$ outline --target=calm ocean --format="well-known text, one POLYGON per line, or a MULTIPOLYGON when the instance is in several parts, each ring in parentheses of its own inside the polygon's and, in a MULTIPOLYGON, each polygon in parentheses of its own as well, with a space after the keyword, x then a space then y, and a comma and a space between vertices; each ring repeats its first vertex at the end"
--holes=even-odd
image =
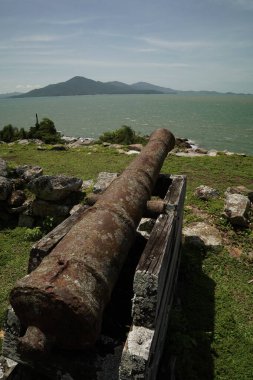
POLYGON ((97 137, 105 131, 117 129, 123 125, 127 125, 139 132, 148 134, 157 127, 164 127, 169 129, 178 137, 186 137, 202 147, 209 149, 226 150, 253 154, 253 96, 220 95, 103 95, 91 96, 45 97, 38 98, 0 99, 0 128, 7 124, 28 129, 35 124, 35 114, 37 113, 40 120, 45 117, 52 119, 57 129, 63 133, 70 136, 97 137))

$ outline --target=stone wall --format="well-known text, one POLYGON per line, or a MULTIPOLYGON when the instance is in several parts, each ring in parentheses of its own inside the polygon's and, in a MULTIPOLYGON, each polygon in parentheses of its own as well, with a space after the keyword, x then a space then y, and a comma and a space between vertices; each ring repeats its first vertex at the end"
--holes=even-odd
POLYGON ((81 190, 83 180, 78 178, 59 175, 55 176, 43 175, 43 169, 38 166, 20 166, 13 169, 8 169, 7 163, 2 159, 0 159, 0 223, 3 227, 9 224, 25 227, 33 227, 40 223, 43 218, 51 217, 59 222, 69 216, 74 205, 78 204, 84 196, 81 190))

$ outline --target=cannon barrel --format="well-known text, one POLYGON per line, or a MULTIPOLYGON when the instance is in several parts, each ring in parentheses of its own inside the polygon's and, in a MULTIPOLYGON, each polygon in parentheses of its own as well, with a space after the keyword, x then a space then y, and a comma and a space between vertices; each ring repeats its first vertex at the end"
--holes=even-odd
POLYGON ((23 327, 27 329, 26 335, 20 339, 20 350, 25 352, 45 350, 51 344, 67 349, 77 349, 86 348, 94 344, 100 333, 104 308, 109 301, 111 294, 129 250, 134 241, 136 229, 156 181, 164 160, 170 150, 174 148, 175 140, 173 134, 166 129, 158 129, 152 133, 148 142, 140 154, 130 164, 117 179, 113 181, 94 206, 87 210, 82 219, 76 224, 72 228, 35 270, 17 282, 10 295, 10 301, 23 327))

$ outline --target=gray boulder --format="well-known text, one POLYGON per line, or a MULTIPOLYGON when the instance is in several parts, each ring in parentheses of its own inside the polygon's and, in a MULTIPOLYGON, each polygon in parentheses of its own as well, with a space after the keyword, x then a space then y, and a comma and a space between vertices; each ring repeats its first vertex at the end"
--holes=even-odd
POLYGON ((130 150, 134 150, 139 152, 143 149, 143 145, 141 144, 130 144, 132 145, 128 145, 128 149, 130 150))
POLYGON ((195 246, 202 248, 216 250, 220 250, 222 247, 222 238, 218 229, 205 222, 196 222, 189 225, 183 228, 183 232, 184 242, 187 244, 195 246))
POLYGON ((12 191, 12 182, 8 179, 2 176, 0 176, 0 200, 6 200, 8 198, 12 191))
POLYGON ((219 197, 219 193, 217 190, 210 187, 208 186, 202 185, 196 188, 194 193, 197 198, 204 200, 214 199, 219 197))
POLYGON ((20 207, 26 200, 27 199, 25 193, 21 190, 17 190, 13 191, 8 199, 8 205, 12 207, 20 207))
POLYGON ((95 193, 100 193, 104 191, 111 183, 113 180, 117 178, 118 174, 116 173, 104 172, 100 172, 98 176, 97 181, 94 186, 93 191, 95 193))
POLYGON ((230 187, 226 189, 225 195, 232 194, 240 194, 245 196, 248 197, 251 202, 253 202, 253 190, 251 190, 247 188, 246 187, 241 185, 242 186, 230 187))
POLYGON ((6 177, 7 175, 7 164, 5 160, 3 160, 0 156, 0 176, 6 177))
POLYGON ((42 175, 43 174, 43 170, 42 168, 38 166, 24 165, 25 166, 20 166, 16 168, 16 171, 17 175, 23 179, 28 182, 42 175))
POLYGON ((239 194, 233 194, 227 193, 225 202, 224 211, 224 216, 229 220, 232 225, 242 227, 247 227, 249 224, 249 220, 250 202, 249 198, 243 195, 239 194))
POLYGON ((80 190, 82 185, 82 180, 75 177, 68 177, 63 175, 55 176, 43 175, 31 181, 28 185, 29 190, 35 194, 39 199, 51 201, 56 201, 64 199, 68 197, 72 192, 76 192, 80 190))

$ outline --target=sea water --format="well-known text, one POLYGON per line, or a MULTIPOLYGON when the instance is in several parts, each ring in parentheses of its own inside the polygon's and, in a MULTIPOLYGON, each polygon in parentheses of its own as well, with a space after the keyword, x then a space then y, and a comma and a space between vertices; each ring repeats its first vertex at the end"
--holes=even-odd
POLYGON ((46 117, 54 121, 56 128, 65 135, 79 137, 91 137, 96 138, 106 131, 117 129, 124 125, 130 126, 135 130, 143 134, 149 134, 155 129, 161 127, 170 129, 175 136, 188 138, 200 146, 209 149, 226 150, 253 155, 253 96, 249 95, 181 95, 95 95, 29 98, 0 99, 0 128, 10 123, 19 128, 23 127, 28 130, 36 121, 35 115, 38 114, 39 120, 46 117))

